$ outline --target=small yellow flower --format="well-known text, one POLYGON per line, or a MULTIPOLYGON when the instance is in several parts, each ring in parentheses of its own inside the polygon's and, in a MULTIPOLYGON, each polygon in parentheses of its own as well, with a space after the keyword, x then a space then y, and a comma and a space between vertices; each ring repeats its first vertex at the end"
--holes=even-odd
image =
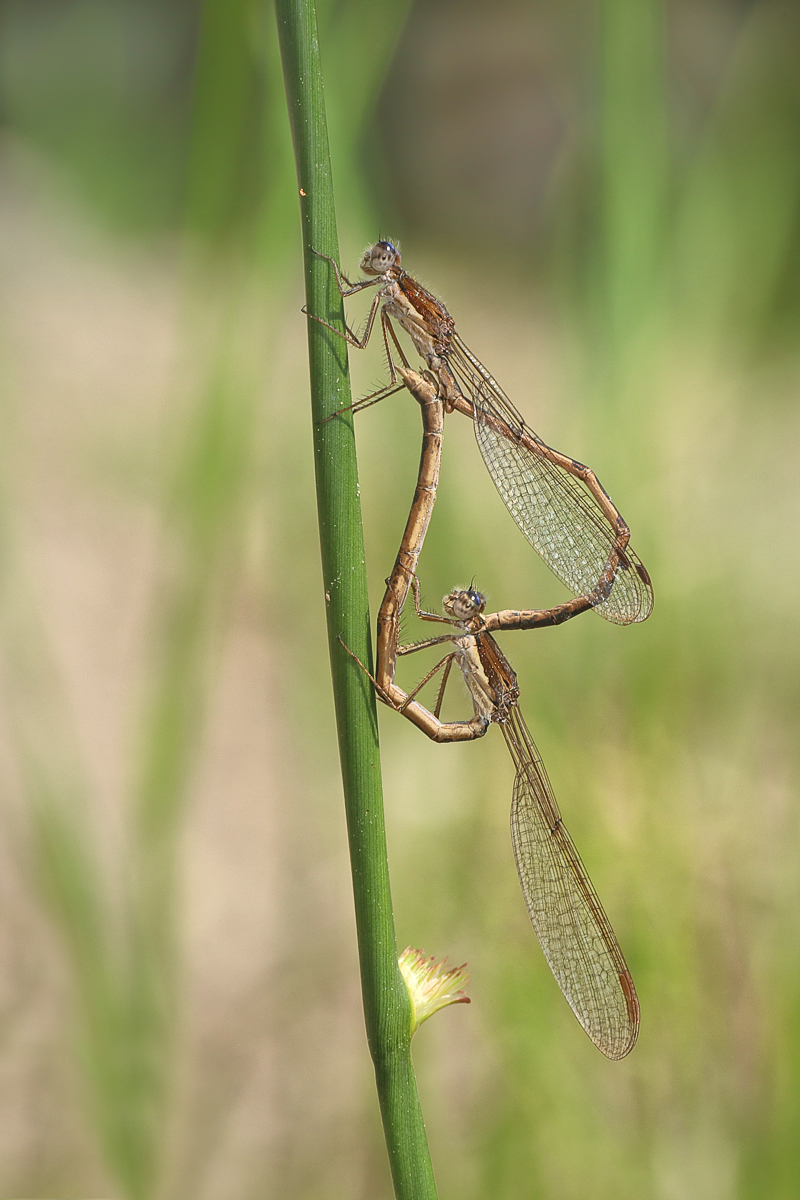
POLYGON ((412 1035, 423 1021, 440 1009, 455 1003, 470 1003, 469 997, 461 990, 469 982, 465 964, 447 971, 443 970, 447 959, 438 962, 432 957, 427 957, 423 951, 407 947, 398 959, 401 972, 408 988, 412 1004, 412 1035))

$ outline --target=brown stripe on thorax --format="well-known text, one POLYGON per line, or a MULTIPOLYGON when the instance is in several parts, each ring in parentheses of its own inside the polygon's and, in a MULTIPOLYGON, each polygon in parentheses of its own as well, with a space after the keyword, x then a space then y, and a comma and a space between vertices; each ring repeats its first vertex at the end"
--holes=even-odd
POLYGON ((509 709, 518 703, 519 693, 516 674, 495 640, 488 632, 480 631, 475 634, 476 646, 485 674, 495 695, 496 710, 492 720, 501 723, 506 721, 509 709))

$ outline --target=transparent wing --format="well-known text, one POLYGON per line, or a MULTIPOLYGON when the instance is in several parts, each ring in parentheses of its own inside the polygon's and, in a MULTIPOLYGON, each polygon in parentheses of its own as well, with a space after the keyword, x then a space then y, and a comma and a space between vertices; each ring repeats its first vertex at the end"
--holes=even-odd
POLYGON ((519 876, 531 921, 553 975, 584 1030, 599 1049, 610 1059, 621 1059, 632 1049, 638 1034, 639 1008, 633 981, 609 921, 575 847, 564 826, 545 768, 519 710, 514 708, 502 728, 517 769, 511 813, 512 839, 519 876))
POLYGON ((647 619, 654 605, 651 581, 639 558, 627 544, 619 553, 619 515, 597 480, 591 488, 577 473, 583 467, 548 447, 526 424, 495 380, 456 336, 448 361, 463 393, 472 402, 476 440, 499 493, 521 531, 558 578, 577 595, 590 594, 618 552, 620 559, 607 596, 594 609, 612 623, 626 624, 647 619))

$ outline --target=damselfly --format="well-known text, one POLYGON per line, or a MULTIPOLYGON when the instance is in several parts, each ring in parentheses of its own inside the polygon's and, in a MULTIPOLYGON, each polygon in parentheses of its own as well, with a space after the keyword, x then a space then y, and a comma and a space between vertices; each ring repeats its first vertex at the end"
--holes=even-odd
POLYGON ((572 839, 565 827, 545 767, 519 708, 519 691, 516 675, 488 628, 499 628, 498 614, 484 615, 485 599, 475 588, 455 589, 443 599, 444 616, 425 612, 419 605, 419 588, 414 579, 414 596, 418 617, 451 625, 453 631, 412 645, 391 647, 390 654, 404 655, 449 642, 453 647, 408 694, 393 682, 388 690, 375 685, 383 701, 409 718, 435 742, 472 740, 482 737, 492 723, 500 725, 516 770, 511 812, 511 835, 518 873, 531 922, 556 981, 587 1035, 608 1058, 621 1059, 632 1049, 639 1030, 639 1005, 631 974, 610 923, 572 839), (472 699, 474 714, 469 721, 444 722, 439 719, 445 688, 454 662, 459 669, 472 699), (429 712, 416 698, 419 692, 440 670, 444 673, 434 709, 429 712))
POLYGON ((353 283, 342 274, 335 260, 320 255, 332 264, 340 294, 346 298, 374 285, 380 288, 371 306, 363 335, 359 338, 346 324, 344 335, 316 314, 313 318, 361 350, 367 346, 379 307, 391 384, 353 407, 364 407, 396 389, 399 370, 392 348, 406 368, 409 364, 393 326, 395 320, 408 334, 435 380, 446 411, 458 410, 471 418, 481 453, 500 494, 524 535, 552 570, 576 596, 592 593, 604 577, 612 578, 604 599, 593 607, 608 620, 621 625, 645 620, 653 608, 653 591, 648 573, 629 544, 630 530, 591 468, 547 446, 529 427, 494 378, 462 340, 446 307, 402 268, 400 252, 389 242, 380 241, 366 251, 359 266, 369 278, 353 283))
MULTIPOLYGON (((376 683, 380 693, 389 696, 393 694, 400 616, 414 578, 434 505, 440 467, 444 419, 444 403, 432 377, 427 379, 401 365, 397 370, 405 386, 420 406, 423 426, 422 450, 414 496, 400 546, 378 614, 377 631, 376 683)), ((486 628, 492 630, 529 629, 557 625, 605 602, 614 582, 614 570, 613 563, 606 565, 591 591, 550 609, 504 610, 485 618, 486 628)), ((406 713, 413 720, 413 708, 406 713)))

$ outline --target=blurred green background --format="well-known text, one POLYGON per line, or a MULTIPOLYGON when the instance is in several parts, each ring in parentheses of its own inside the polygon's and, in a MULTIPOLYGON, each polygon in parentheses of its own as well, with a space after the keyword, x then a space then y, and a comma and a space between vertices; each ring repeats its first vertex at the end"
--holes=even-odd
MULTIPOLYGON (((325 1, 318 12, 344 267, 355 273, 359 252, 380 234, 402 240, 405 266, 445 299, 461 331, 542 437, 593 466, 627 519, 656 586, 656 609, 646 625, 620 630, 590 615, 558 629, 504 638, 519 675, 523 706, 564 812, 622 942, 642 1000, 641 1040, 623 1064, 606 1063, 581 1033, 541 959, 518 888, 507 828, 513 774, 501 738, 438 748, 384 709, 380 718, 398 938, 470 967, 472 1004, 437 1016, 415 1038, 415 1058, 442 1200, 794 1197, 800 1180, 800 982, 797 779, 800 304, 800 10, 788 0, 540 0, 325 1)), ((376 1200, 391 1193, 362 1023, 343 816, 327 666, 312 468, 297 198, 271 7, 252 0, 8 0, 0 6, 0 415, 0 573, 2 837, 0 848, 0 1191, 4 1196, 376 1200)), ((565 597, 511 523, 484 470, 467 421, 448 420, 441 492, 420 571, 427 603, 474 577, 494 608, 548 605, 565 597)), ((419 456, 418 410, 400 394, 357 418, 369 578, 377 603, 403 527, 419 456)), ((377 346, 352 362, 356 396, 374 390, 385 370, 377 346)), ((470 710, 455 687, 452 715, 470 710)))

